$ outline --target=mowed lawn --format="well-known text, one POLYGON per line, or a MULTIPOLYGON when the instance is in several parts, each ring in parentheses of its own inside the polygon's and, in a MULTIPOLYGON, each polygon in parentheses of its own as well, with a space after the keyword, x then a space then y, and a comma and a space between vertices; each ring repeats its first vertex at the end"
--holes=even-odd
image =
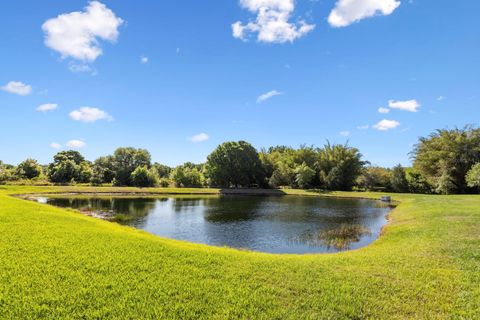
MULTIPOLYGON (((11 197, 13 193, 77 191, 135 191, 135 189, 30 187, 0 186, 0 319, 7 319, 232 319, 377 319, 434 318, 480 319, 480 196, 446 196, 392 195, 402 203, 390 215, 390 222, 381 238, 363 249, 335 254, 299 255, 274 255, 212 247, 165 239, 130 228, 84 216, 78 213, 11 197)), ((381 194, 363 193, 336 193, 328 195, 378 198, 381 194)), ((143 189, 142 192, 182 192, 177 189, 143 189)), ((214 193, 218 190, 199 190, 214 193)))

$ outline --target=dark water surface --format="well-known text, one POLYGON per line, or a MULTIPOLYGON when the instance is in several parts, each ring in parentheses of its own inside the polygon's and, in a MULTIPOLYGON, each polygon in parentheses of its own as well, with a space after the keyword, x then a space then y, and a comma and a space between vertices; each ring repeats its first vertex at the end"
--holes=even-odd
POLYGON ((108 197, 49 196, 36 198, 38 201, 61 207, 68 207, 93 212, 110 214, 113 221, 138 228, 163 237, 218 246, 225 246, 274 253, 305 253, 334 252, 359 248, 367 245, 378 238, 382 227, 386 222, 386 216, 390 209, 379 202, 371 200, 292 196, 274 197, 234 196, 169 196, 154 198, 108 197))

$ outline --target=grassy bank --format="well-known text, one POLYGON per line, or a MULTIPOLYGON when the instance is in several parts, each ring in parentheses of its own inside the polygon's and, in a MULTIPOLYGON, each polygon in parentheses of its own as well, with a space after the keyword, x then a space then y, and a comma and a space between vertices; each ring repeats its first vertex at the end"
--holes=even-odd
MULTIPOLYGON (((0 187, 0 318, 10 319, 41 318, 61 319, 140 318, 222 319, 235 318, 264 319, 337 318, 382 318, 386 319, 423 318, 480 318, 480 196, 442 196, 392 195, 402 203, 391 213, 391 222, 380 239, 360 250, 328 255, 272 255, 205 246, 160 238, 138 230, 84 216, 74 212, 13 198, 10 194, 57 192, 89 192, 196 193, 219 194, 217 189, 154 189, 71 187, 0 187)), ((379 194, 353 193, 332 193, 327 195, 354 197, 379 197, 379 194)), ((285 190, 290 194, 317 195, 309 192, 285 190)))

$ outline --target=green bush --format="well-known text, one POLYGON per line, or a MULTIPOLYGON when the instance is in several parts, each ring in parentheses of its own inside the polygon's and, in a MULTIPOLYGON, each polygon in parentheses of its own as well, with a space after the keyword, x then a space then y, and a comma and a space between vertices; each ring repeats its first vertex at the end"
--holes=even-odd
POLYGON ((470 169, 466 176, 467 185, 472 188, 480 188, 480 163, 477 163, 470 169))
POLYGON ((154 187, 158 185, 158 175, 156 171, 152 169, 149 169, 145 166, 139 166, 132 172, 131 177, 132 184, 137 187, 154 187))
POLYGON ((38 164, 37 160, 31 159, 27 159, 19 164, 16 169, 16 174, 19 178, 28 179, 32 179, 37 177, 41 175, 42 171, 42 167, 38 164))

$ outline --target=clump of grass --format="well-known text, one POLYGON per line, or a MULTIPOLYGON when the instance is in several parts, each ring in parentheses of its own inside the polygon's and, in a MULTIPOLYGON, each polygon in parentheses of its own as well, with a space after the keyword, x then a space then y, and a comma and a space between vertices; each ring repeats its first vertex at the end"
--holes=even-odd
POLYGON ((338 250, 345 250, 350 248, 351 244, 360 241, 361 237, 365 235, 372 235, 369 229, 361 225, 357 224, 353 225, 349 224, 343 224, 339 226, 341 227, 331 229, 323 230, 317 234, 319 240, 323 242, 327 247, 332 247, 338 250))

